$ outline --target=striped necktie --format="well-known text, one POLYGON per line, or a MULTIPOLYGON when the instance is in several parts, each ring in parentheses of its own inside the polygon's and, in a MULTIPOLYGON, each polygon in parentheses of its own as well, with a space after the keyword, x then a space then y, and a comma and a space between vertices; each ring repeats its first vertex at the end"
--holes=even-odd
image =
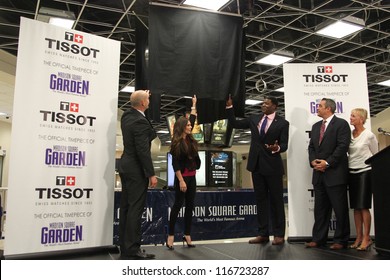
POLYGON ((320 130, 320 134, 319 143, 320 145, 322 141, 324 135, 325 129, 326 120, 325 119, 322 123, 320 130))

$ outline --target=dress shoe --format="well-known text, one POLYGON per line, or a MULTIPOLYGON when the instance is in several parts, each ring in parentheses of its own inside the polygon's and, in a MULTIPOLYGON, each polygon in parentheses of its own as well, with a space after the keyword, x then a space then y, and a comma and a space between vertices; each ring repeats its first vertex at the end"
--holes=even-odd
POLYGON ((170 250, 174 250, 174 249, 173 245, 168 245, 170 244, 166 243, 166 247, 170 250))
POLYGON ((356 241, 352 244, 347 247, 351 249, 356 249, 361 245, 362 241, 356 240, 354 240, 356 241))
POLYGON ((305 247, 308 248, 318 248, 320 246, 317 242, 311 241, 312 242, 305 243, 305 247))
POLYGON ((356 248, 356 250, 361 251, 368 251, 371 247, 373 244, 373 243, 371 239, 365 246, 362 242, 362 244, 356 248))
POLYGON ((192 245, 192 240, 191 243, 189 243, 186 237, 187 236, 183 236, 182 241, 183 239, 183 246, 184 248, 184 243, 188 244, 187 245, 187 247, 191 248, 195 248, 197 246, 193 244, 192 245))
POLYGON ((156 259, 154 254, 148 254, 144 251, 139 250, 137 253, 130 255, 121 255, 121 259, 136 260, 156 259))
POLYGON ((256 236, 258 237, 249 240, 249 243, 252 244, 258 244, 265 243, 269 242, 269 237, 260 236, 256 236))
POLYGON ((174 236, 168 236, 166 243, 167 248, 170 250, 174 250, 173 244, 174 236), (168 241, 172 241, 172 245, 170 245, 168 241))
POLYGON ((337 250, 344 249, 345 247, 344 245, 337 243, 335 243, 331 245, 330 248, 332 250, 337 250))
POLYGON ((284 244, 285 241, 283 237, 274 237, 274 240, 272 241, 272 245, 280 245, 284 244))

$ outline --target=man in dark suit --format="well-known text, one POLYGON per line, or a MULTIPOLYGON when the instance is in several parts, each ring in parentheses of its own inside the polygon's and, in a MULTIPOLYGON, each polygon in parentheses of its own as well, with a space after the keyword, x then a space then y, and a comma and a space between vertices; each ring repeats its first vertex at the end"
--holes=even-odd
POLYGON ((153 187, 157 186, 157 178, 155 175, 151 155, 151 142, 156 137, 156 133, 150 123, 146 118, 144 113, 149 105, 149 91, 139 90, 132 93, 130 98, 131 108, 122 115, 121 122, 121 128, 123 137, 124 151, 121 158, 119 170, 122 183, 122 190, 120 206, 119 236, 120 240, 121 258, 126 259, 152 259, 156 257, 152 254, 147 254, 140 249, 141 243, 141 220, 145 205, 148 186, 153 187))
POLYGON ((336 218, 336 228, 333 239, 334 243, 329 248, 335 250, 341 249, 346 247, 350 234, 347 194, 348 164, 347 154, 351 136, 350 126, 346 120, 339 118, 334 115, 336 108, 335 102, 331 99, 323 98, 318 107, 317 115, 323 119, 313 125, 308 149, 310 165, 313 169, 312 183, 314 188, 314 224, 312 234, 312 241, 306 244, 307 248, 319 247, 326 244, 328 236, 329 223, 333 207, 336 218))
POLYGON ((259 236, 248 241, 252 244, 269 242, 269 235, 274 235, 273 245, 281 245, 284 243, 285 229, 285 217, 283 195, 283 181, 284 169, 280 153, 284 152, 288 149, 289 122, 282 117, 275 113, 278 103, 276 98, 272 97, 267 97, 261 105, 262 113, 259 115, 254 115, 242 120, 236 120, 232 106, 232 99, 227 100, 227 114, 229 122, 234 128, 245 129, 250 128, 251 132, 251 142, 247 166, 247 170, 252 173, 252 179, 257 206, 257 216, 259 224, 259 236), (269 218, 271 218, 273 232, 270 231, 269 218))

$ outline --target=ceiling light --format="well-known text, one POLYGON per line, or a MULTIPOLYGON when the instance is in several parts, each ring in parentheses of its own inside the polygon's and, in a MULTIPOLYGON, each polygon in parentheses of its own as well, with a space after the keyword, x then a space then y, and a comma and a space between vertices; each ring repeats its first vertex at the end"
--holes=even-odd
POLYGON ((217 11, 218 10, 228 2, 228 0, 211 0, 213 1, 207 0, 187 0, 182 3, 186 5, 195 6, 201 8, 213 10, 217 11))
POLYGON ((131 93, 135 91, 135 87, 133 86, 126 86, 119 91, 124 92, 126 92, 131 93))
POLYGON ((278 51, 276 52, 268 55, 255 61, 255 63, 262 64, 270 65, 275 66, 285 63, 293 59, 294 58, 294 54, 292 52, 284 51, 278 51))
POLYGON ((282 88, 275 89, 275 91, 282 92, 284 92, 284 87, 280 87, 282 88))
POLYGON ((318 28, 317 34, 331 37, 339 39, 351 34, 352 34, 364 28, 365 24, 363 20, 359 18, 349 16, 342 19, 327 25, 327 26, 318 28))
POLYGON ((256 105, 262 103, 263 101, 251 99, 247 99, 245 102, 246 105, 256 105))
POLYGON ((49 23, 58 26, 70 29, 72 28, 76 18, 73 12, 43 7, 42 6, 39 10, 38 14, 36 19, 40 21, 49 23))
POLYGON ((163 134, 167 134, 170 132, 167 130, 160 130, 155 133, 163 134))
POLYGON ((69 29, 72 29, 73 25, 75 20, 64 19, 60 18, 50 18, 49 22, 50 24, 62 27, 69 29))
POLYGON ((387 81, 383 81, 379 83, 377 84, 379 85, 386 86, 390 87, 390 80, 385 80, 387 81))

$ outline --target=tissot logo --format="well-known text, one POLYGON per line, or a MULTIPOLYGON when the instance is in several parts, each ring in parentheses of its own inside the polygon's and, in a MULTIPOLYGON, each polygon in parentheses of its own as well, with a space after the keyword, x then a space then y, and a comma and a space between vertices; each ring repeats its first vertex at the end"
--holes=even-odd
POLYGON ((65 40, 78 43, 82 44, 83 42, 83 35, 71 33, 72 32, 65 32, 65 40))
POLYGON ((73 112, 68 114, 61 112, 55 112, 43 110, 40 110, 40 112, 43 116, 43 121, 48 122, 61 123, 76 124, 82 126, 86 125, 87 126, 93 126, 96 119, 96 117, 92 116, 77 115, 71 113, 78 113, 80 108, 78 103, 73 103, 61 101, 59 106, 61 111, 68 112, 73 112))
POLYGON ((77 34, 70 32, 65 32, 65 41, 49 38, 44 38, 47 43, 47 49, 61 51, 65 53, 71 53, 77 55, 81 54, 82 56, 87 57, 97 58, 97 56, 100 50, 92 48, 85 46, 81 46, 83 43, 83 35, 77 34))
POLYGON ((326 66, 317 66, 317 74, 314 75, 310 74, 305 74, 301 76, 304 78, 304 83, 346 83, 348 78, 348 74, 334 74, 333 67, 333 66, 328 65, 326 66))
POLYGON ((333 73, 333 67, 331 66, 318 66, 317 68, 317 72, 320 73, 333 73))
POLYGON ((75 186, 76 182, 76 177, 74 176, 57 176, 56 179, 56 185, 59 186, 67 186, 72 187, 70 186, 75 186))
POLYGON ((64 102, 60 102, 60 110, 63 111, 78 112, 79 110, 79 104, 75 103, 64 102))

